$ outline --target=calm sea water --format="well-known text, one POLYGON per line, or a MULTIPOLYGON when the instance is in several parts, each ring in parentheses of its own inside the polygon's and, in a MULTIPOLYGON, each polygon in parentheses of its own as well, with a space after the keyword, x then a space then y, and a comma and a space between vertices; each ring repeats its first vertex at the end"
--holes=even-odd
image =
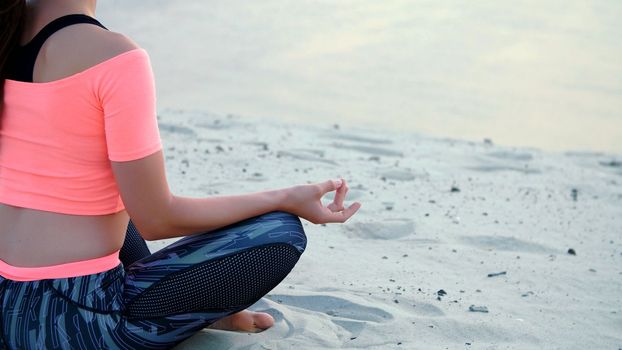
POLYGON ((383 0, 279 1, 273 0, 243 1, 99 0, 96 16, 112 30, 127 34, 150 53, 156 77, 159 108, 203 109, 224 114, 239 114, 311 123, 332 123, 414 131, 439 136, 477 140, 488 138, 499 144, 537 147, 550 150, 589 150, 622 153, 622 1, 554 1, 401 1, 383 0))

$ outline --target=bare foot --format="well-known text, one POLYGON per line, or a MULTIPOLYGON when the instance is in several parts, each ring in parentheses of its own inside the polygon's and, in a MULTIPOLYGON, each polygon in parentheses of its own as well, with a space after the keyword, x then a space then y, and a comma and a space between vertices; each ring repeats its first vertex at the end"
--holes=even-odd
POLYGON ((232 331, 252 332, 255 333, 260 332, 274 325, 274 320, 272 316, 266 313, 260 312, 255 312, 247 310, 244 310, 219 320, 212 324, 208 328, 232 331))

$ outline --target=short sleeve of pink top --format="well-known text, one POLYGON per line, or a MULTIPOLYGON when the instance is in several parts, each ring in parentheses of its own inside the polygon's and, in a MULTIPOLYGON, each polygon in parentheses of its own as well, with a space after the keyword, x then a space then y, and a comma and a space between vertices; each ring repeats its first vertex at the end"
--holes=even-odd
POLYGON ((160 150, 161 142, 157 122, 154 78, 148 54, 144 49, 138 48, 120 54, 78 73, 62 79, 44 83, 34 83, 6 80, 4 84, 4 107, 0 121, 0 203, 60 213, 82 215, 102 215, 118 212, 124 208, 112 171, 110 161, 122 162, 143 158, 160 150))

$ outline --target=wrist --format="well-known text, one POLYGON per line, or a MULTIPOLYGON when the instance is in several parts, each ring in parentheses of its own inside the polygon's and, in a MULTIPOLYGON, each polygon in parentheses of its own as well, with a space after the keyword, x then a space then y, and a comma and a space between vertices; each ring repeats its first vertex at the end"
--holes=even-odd
POLYGON ((274 190, 275 194, 276 203, 275 204, 275 210, 280 211, 284 211, 288 212, 290 208, 288 204, 291 191, 291 188, 282 188, 284 189, 280 189, 274 190))

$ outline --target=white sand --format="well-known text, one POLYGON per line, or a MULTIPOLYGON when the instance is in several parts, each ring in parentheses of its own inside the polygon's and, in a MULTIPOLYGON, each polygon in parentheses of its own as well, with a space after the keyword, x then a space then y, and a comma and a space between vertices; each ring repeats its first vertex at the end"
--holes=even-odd
MULTIPOLYGON (((214 194, 235 194, 277 188, 342 176, 350 183, 349 200, 361 201, 364 207, 347 224, 314 225, 303 220, 309 240, 307 250, 291 274, 252 309, 269 311, 277 319, 274 327, 260 334, 252 334, 205 330, 180 345, 176 349, 294 349, 343 348, 408 349, 525 349, 548 348, 573 349, 617 349, 622 347, 622 156, 596 153, 547 153, 534 149, 505 148, 490 144, 428 138, 420 135, 337 128, 332 125, 302 126, 236 116, 222 116, 199 112, 163 110, 160 121, 170 185, 176 194, 198 197, 214 194), (471 305, 487 307, 489 313, 469 312, 471 305), (487 278, 487 274, 506 271, 505 275, 487 278), (577 251, 575 256, 566 253, 570 247, 577 251), (438 291, 442 289, 447 293, 438 300, 438 291), (460 192, 450 192, 454 185, 460 192)), ((149 243, 154 251, 173 240, 149 243)))

